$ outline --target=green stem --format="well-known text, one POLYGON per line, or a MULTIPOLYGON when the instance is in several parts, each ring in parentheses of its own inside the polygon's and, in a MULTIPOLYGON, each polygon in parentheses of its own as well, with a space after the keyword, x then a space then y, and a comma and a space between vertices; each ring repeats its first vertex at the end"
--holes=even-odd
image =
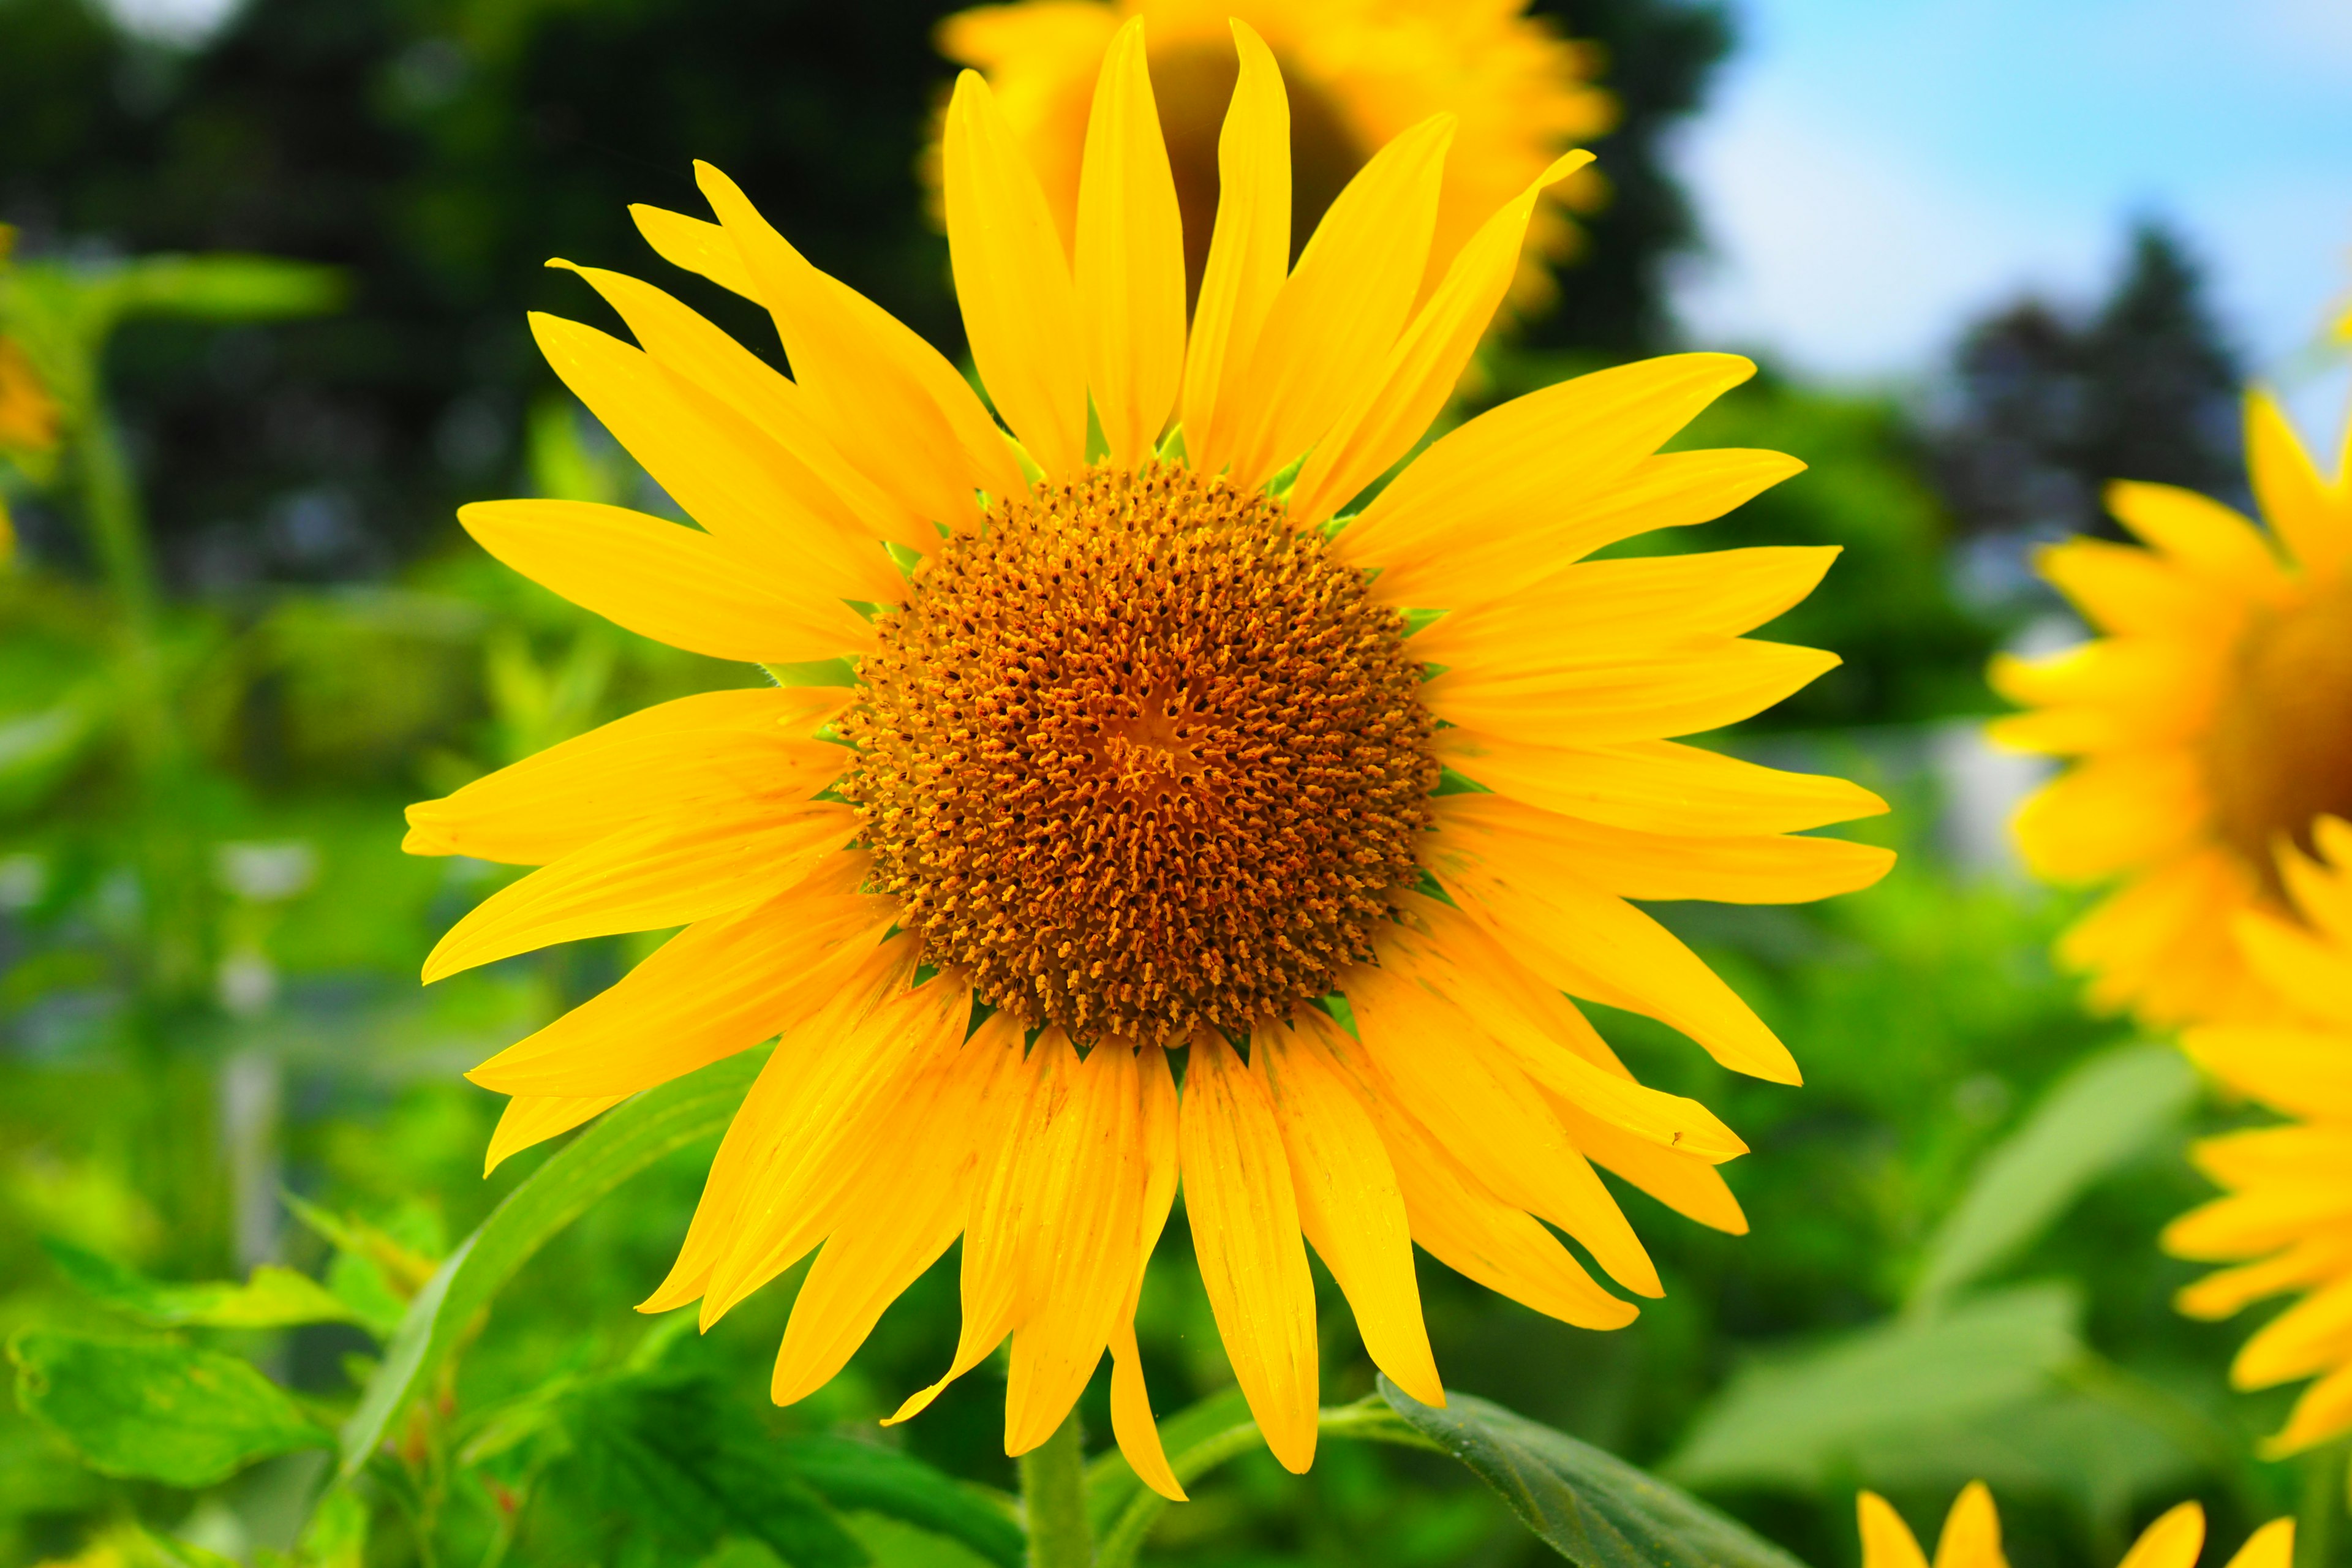
POLYGON ((1058 1430, 1041 1446, 1020 1457, 1017 1463, 1028 1531, 1030 1568, 1092 1568, 1096 1559, 1086 1504, 1083 1446, 1078 1415, 1074 1409, 1058 1430))
MULTIPOLYGON (((1376 1394, 1349 1405, 1326 1408, 1318 1412, 1318 1432, 1324 1436, 1385 1443, 1439 1451, 1438 1446, 1409 1426, 1376 1394)), ((1131 1568, 1146 1538, 1170 1503, 1149 1489, 1141 1489, 1129 1503, 1106 1535, 1096 1561, 1098 1568, 1131 1568)), ((1255 1421, 1245 1421, 1216 1433, 1172 1457, 1169 1463, 1180 1484, 1186 1485, 1229 1459, 1265 1446, 1262 1435, 1255 1421)))
POLYGON ((112 417, 104 406, 92 406, 77 437, 75 453, 79 473, 81 508, 98 563, 138 637, 152 636, 160 597, 142 501, 112 417))
POLYGON ((2352 1443, 2338 1439, 2305 1455, 2300 1468, 2302 1483, 2295 1525, 2294 1568, 2327 1568, 2336 1555, 2339 1527, 2347 1512, 2347 1456, 2352 1443))

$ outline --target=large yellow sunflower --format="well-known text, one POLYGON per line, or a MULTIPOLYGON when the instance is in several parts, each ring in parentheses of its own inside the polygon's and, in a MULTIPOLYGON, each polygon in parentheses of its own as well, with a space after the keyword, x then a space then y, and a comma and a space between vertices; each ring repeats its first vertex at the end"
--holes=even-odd
POLYGON ((1335 535, 1335 513, 1409 452, 1450 393, 1509 278, 1547 170, 1493 215, 1415 310, 1452 121, 1433 117, 1386 146, 1344 191, 1290 269, 1285 91, 1270 51, 1244 26, 1206 282, 1187 331, 1176 194, 1134 22, 1106 58, 1090 122, 1074 268, 993 94, 975 73, 959 82, 943 151, 954 276, 977 366, 1008 435, 953 366, 864 298, 809 265, 716 169, 698 171, 718 222, 636 208, 655 249, 767 307, 792 363, 790 381, 651 285, 583 268, 641 345, 546 316, 532 324, 559 373, 701 528, 591 504, 521 500, 467 507, 462 521, 500 560, 625 626, 705 654, 777 665, 845 657, 837 686, 719 691, 639 712, 410 811, 411 849, 541 866, 459 921, 426 962, 428 979, 572 937, 685 926, 615 986, 475 1070, 511 1100, 492 1157, 573 1126, 625 1096, 777 1035, 781 1039, 726 1136, 675 1268, 646 1310, 699 1302, 706 1323, 812 1253, 773 1377, 780 1402, 808 1394, 842 1367, 888 1302, 961 1237, 964 1322, 950 1379, 1011 1337, 1007 1449, 1024 1453, 1054 1433, 1108 1346, 1116 1435, 1141 1475, 1172 1496, 1133 1349, 1132 1306, 1181 1178, 1196 1254, 1234 1370, 1277 1458, 1302 1469, 1316 1445, 1317 1342, 1305 1237, 1342 1286, 1373 1359, 1419 1398, 1443 1398, 1420 1318, 1411 1246, 1567 1322, 1611 1328, 1634 1316, 1552 1234, 1558 1226, 1628 1291, 1656 1296, 1659 1279, 1595 1165, 1710 1226, 1745 1227, 1716 1166, 1744 1145, 1700 1104, 1639 1086, 1563 993, 1657 1016, 1738 1070, 1794 1083, 1790 1053, 1720 980, 1628 899, 1808 900, 1871 883, 1889 856, 1800 830, 1884 809, 1842 780, 1770 771, 1667 740, 1754 713, 1832 665, 1830 656, 1740 637, 1811 590, 1831 552, 1764 549, 1664 559, 1580 561, 1612 540, 1713 518, 1800 467, 1776 453, 1654 450, 1749 365, 1703 353, 1632 364, 1528 395, 1449 433, 1335 535))
POLYGON ((2179 1218, 2164 1233, 2166 1249, 2184 1258, 2237 1265, 2208 1276, 2180 1293, 2181 1310, 2200 1318, 2226 1318, 2255 1301, 2294 1291, 2304 1298, 2249 1338, 2231 1368, 2234 1384, 2255 1389, 2315 1376, 2271 1447, 2277 1454, 2296 1451, 2352 1430, 2352 825, 2329 816, 2315 825, 2316 858, 2289 847, 2280 864, 2297 920, 2248 910, 2235 917, 2234 932, 2242 959, 2281 1001, 2280 1017, 2259 1024, 2223 1024, 2191 1029, 2183 1039, 2189 1054, 2225 1085, 2294 1121, 2204 1140, 2192 1152, 2197 1163, 2229 1194, 2179 1218))
POLYGON ((2352 488, 2345 472, 2323 479, 2273 399, 2257 391, 2247 401, 2247 459, 2267 531, 2222 504, 2170 486, 2117 482, 2107 492, 2109 509, 2147 548, 2082 539, 2049 548, 2041 568, 2104 637, 2045 660, 1997 659, 1990 674, 1998 690, 2035 710, 1995 722, 1995 737, 2023 749, 2076 758, 2071 769, 2024 804, 2014 825, 2021 851, 2037 872, 2059 881, 2123 879, 2124 884, 2064 935, 2061 960, 2090 973, 2096 1005, 2132 1007, 2153 1024, 2247 1016, 2270 1005, 2228 934, 2233 916, 2247 908, 2284 910, 2275 853, 2283 843, 2310 847, 2313 824, 2323 813, 2352 814, 2352 488))
MULTIPOLYGON (((1941 1529, 1933 1568, 2007 1568, 1997 1510, 1989 1489, 1979 1481, 1970 1483, 1957 1498, 1941 1529)), ((2202 1507, 2192 1501, 2175 1506, 2152 1522, 2126 1554, 2119 1568, 2194 1568, 2206 1538, 2202 1507)), ((1928 1568, 1927 1560, 1906 1521, 1882 1497, 1865 1490, 1857 1497, 1864 1568, 1928 1568)), ((2256 1530, 2229 1561, 2227 1568, 2290 1568, 2294 1553, 2294 1521, 2291 1517, 2274 1520, 2256 1530)))
MULTIPOLYGON (((1227 18, 1237 17, 1265 38, 1283 70, 1291 105, 1293 235, 1304 237, 1375 151, 1436 112, 1456 117, 1455 149, 1443 182, 1424 283, 1430 287, 1494 211, 1539 175, 1566 149, 1614 125, 1616 100, 1593 83, 1601 59, 1594 47, 1562 38, 1518 0, 1024 0, 972 8, 947 18, 938 34, 942 53, 989 79, 1017 145, 1037 174, 1066 248, 1076 242, 1082 157, 1095 84, 1108 48, 1126 18, 1144 17, 1150 29, 1150 62, 1185 234, 1188 277, 1199 287, 1219 200, 1219 127, 1239 68, 1227 18)), ((1591 210, 1606 194, 1599 171, 1584 168, 1548 188, 1528 223, 1528 250, 1512 287, 1512 304, 1528 310, 1549 300, 1549 263, 1570 258, 1582 238, 1569 212, 1591 210)))

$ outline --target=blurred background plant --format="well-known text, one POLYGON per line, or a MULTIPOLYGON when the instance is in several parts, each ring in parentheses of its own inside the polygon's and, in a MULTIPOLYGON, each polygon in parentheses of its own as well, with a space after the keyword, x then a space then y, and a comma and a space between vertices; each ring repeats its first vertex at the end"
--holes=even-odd
MULTIPOLYGON (((943 243, 926 223, 916 158, 947 68, 929 36, 945 6, 253 0, 200 33, 75 0, 0 0, 0 216, 19 231, 0 275, 0 484, 16 545, 0 577, 0 1331, 14 1336, 17 1400, 0 1414, 0 1561, 89 1563, 1014 1563, 994 1385, 975 1373, 906 1428, 873 1425, 952 1347, 953 1260, 919 1283, 840 1381, 788 1412, 764 1397, 790 1279, 704 1336, 628 1310, 667 1266, 740 1066, 710 1068, 651 1111, 481 1175, 498 1102, 458 1073, 611 980, 647 945, 618 940, 501 963, 423 992, 415 965, 499 868, 400 856, 400 807, 651 700, 758 678, 651 644, 572 609, 460 545, 457 501, 517 492, 668 505, 557 389, 525 344, 524 309, 583 301, 543 258, 638 263, 626 203, 679 204, 693 156, 726 165, 823 264, 959 353, 943 243), (578 1221, 588 1184, 627 1179, 578 1221)), ((2226 1542, 2298 1501, 2301 1476, 2251 1457, 2279 1408, 2225 1390, 2237 1332, 2179 1320, 2154 1234, 2202 1191, 2179 1152, 2187 1126, 2216 1122, 2173 1056, 2084 1015, 2042 955, 2068 905, 2009 876, 1997 820, 2020 777, 1972 741, 1985 655, 2053 614, 2016 565, 2120 468, 2231 491, 2234 445, 2210 423, 2239 377, 2180 243, 2147 228, 2105 306, 2007 308, 1965 335, 1940 402, 1817 387, 1768 368, 1688 437, 1799 453, 1811 470, 1708 531, 1707 543, 1837 543, 1844 562, 1778 635, 1839 650, 1847 665, 1726 747, 1862 777, 1895 798, 1902 868, 1878 889, 1813 910, 1662 909, 1799 1050, 1802 1091, 1735 1079, 1636 1018, 1603 1021, 1654 1080, 1717 1105, 1756 1150, 1727 1171, 1755 1226, 1740 1239, 1650 1216, 1668 1296, 1622 1333, 1572 1331, 1423 1267, 1431 1330, 1451 1387, 1484 1394, 1702 1491, 1811 1563, 1851 1563, 1856 1485, 1933 1515, 1971 1477, 2000 1488, 2020 1568, 2106 1567, 2159 1506, 2197 1495, 2226 1542)), ((1619 119, 1599 148, 1610 191, 1553 310, 1489 352, 1475 396, 1486 401, 1677 342, 1666 280, 1698 233, 1666 151, 1733 43, 1728 14, 1693 0, 1572 0, 1538 7, 1596 60, 1619 119)), ((1245 1454, 1153 1526, 1154 1561, 1409 1565, 1538 1560, 1501 1502, 1432 1454, 1334 1442, 1305 1479, 1245 1454)), ((1190 1268, 1156 1269, 1138 1325, 1154 1387, 1171 1410, 1230 1384, 1190 1268)), ((665 280, 750 343, 763 342, 749 307, 690 278, 665 280)), ((1339 1399, 1372 1390, 1349 1333, 1331 1334, 1326 1379, 1339 1399)))

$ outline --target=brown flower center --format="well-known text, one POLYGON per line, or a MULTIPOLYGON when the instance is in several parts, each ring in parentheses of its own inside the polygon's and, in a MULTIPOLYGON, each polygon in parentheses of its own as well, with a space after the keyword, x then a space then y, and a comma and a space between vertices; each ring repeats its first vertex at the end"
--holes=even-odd
POLYGON ((2241 639, 2207 746, 2205 760, 2218 833, 2255 869, 2274 897, 2281 892, 2273 849, 2283 838, 2311 851, 2313 821, 2325 814, 2352 818, 2352 577, 2325 588, 2305 604, 2284 612, 2259 614, 2241 639))
POLYGON ((880 649, 864 661, 865 700, 843 725, 860 755, 841 790, 858 808, 878 890, 897 896, 930 963, 966 974, 987 1003, 1086 1040, 1108 1036, 1173 1044, 1203 1025, 1239 1030, 1331 989, 1339 966, 1366 958, 1388 887, 1417 879, 1413 847, 1439 771, 1400 617, 1370 602, 1358 575, 1328 559, 1318 537, 1296 535, 1277 502, 1181 469, 1154 466, 1139 474, 1101 468, 992 507, 983 531, 950 539, 918 572, 906 605, 877 619, 880 649))

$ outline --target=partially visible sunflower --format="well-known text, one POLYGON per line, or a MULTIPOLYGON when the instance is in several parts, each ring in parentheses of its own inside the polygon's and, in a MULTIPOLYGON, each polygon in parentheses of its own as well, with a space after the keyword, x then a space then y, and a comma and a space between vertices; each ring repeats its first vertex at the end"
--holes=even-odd
MULTIPOLYGON (((4 332, 0 332, 0 458, 44 460, 55 451, 60 434, 60 412, 57 403, 23 349, 4 332)), ((0 495, 0 563, 5 563, 13 554, 15 537, 5 495, 0 495)), ((5 274, 13 249, 15 229, 0 224, 0 274, 5 274)))
MULTIPOLYGON (((1941 1529, 1933 1568, 2007 1568, 1997 1510, 1989 1489, 1981 1481, 1969 1483, 1957 1498, 1941 1529)), ((2201 1506, 2193 1501, 2178 1504, 2153 1521, 2126 1552, 2118 1568, 2194 1568, 2204 1543, 2206 1525, 2201 1506)), ((1928 1568, 1928 1562, 1906 1521, 1882 1497, 1864 1490, 1857 1502, 1864 1568, 1928 1568)), ((2274 1520, 2256 1530, 2229 1561, 2227 1568, 2291 1568, 2295 1521, 2290 1517, 2274 1520)))
POLYGON ((2152 1025, 2243 1016, 2271 1005, 2229 937, 2232 918, 2248 908, 2284 912, 2275 852, 2282 843, 2311 848, 2313 826, 2323 814, 2352 815, 2352 488, 2344 470, 2323 477, 2272 396, 2255 391, 2246 402, 2246 459, 2267 531, 2217 501, 2171 486, 2117 482, 2107 490, 2108 508, 2147 547, 2078 539, 2045 550, 2040 568, 2104 637, 2044 660, 1996 659, 1990 676, 2000 692, 2034 710, 1994 722, 1993 736, 2018 748, 2075 758, 2071 769, 2024 804, 2014 824, 2020 848, 2037 873, 2060 881, 2122 879, 2125 884, 2063 935, 2061 960, 2089 973, 2095 1005, 2134 1008, 2152 1025))
MULTIPOLYGON (((1290 90, 1293 235, 1303 237, 1376 150, 1435 112, 1455 115, 1458 126, 1429 252, 1428 288, 1491 215, 1570 146, 1611 130, 1618 115, 1614 97, 1593 83, 1601 60, 1596 47, 1559 37, 1549 21, 1528 16, 1527 0, 1022 0, 964 10, 940 24, 939 47, 953 61, 979 69, 992 85, 1020 149, 1037 174, 1066 248, 1075 243, 1083 145, 1094 87, 1108 46, 1126 18, 1143 16, 1150 29, 1150 64, 1186 236, 1187 275, 1196 289, 1204 269, 1219 192, 1218 132, 1239 67, 1227 20, 1235 16, 1265 37, 1290 90)), ((1551 299, 1550 264, 1573 258, 1584 237, 1569 213, 1592 211, 1607 195, 1600 172, 1585 167, 1549 188, 1529 222, 1529 244, 1510 291, 1516 310, 1537 310, 1551 299)))
POLYGON ((716 169, 698 170, 718 222, 636 208, 656 250, 768 308, 796 376, 789 380, 665 293, 626 276, 582 268, 642 346, 548 316, 532 321, 550 363, 701 529, 590 503, 520 500, 467 507, 462 522, 499 559, 632 629, 726 659, 832 663, 834 686, 718 691, 641 711, 411 810, 411 850, 541 866, 461 920, 426 961, 427 980, 562 940, 684 925, 624 980, 470 1075, 510 1095, 493 1162, 665 1080, 780 1035, 722 1145, 676 1266, 645 1309, 700 1303, 705 1323, 810 1256, 773 1376, 778 1401, 802 1398, 840 1370, 889 1302, 961 1237, 963 1331, 948 1379, 1010 1340, 1007 1450, 1024 1453, 1054 1433, 1108 1347, 1114 1433, 1141 1476, 1171 1496, 1130 1328, 1138 1289, 1180 1182, 1207 1293, 1239 1384, 1278 1459, 1303 1469, 1316 1447, 1318 1362, 1308 1243, 1341 1285, 1374 1362, 1425 1402, 1444 1399, 1421 1319, 1411 1247, 1571 1324, 1614 1328, 1635 1314, 1560 1245, 1557 1226, 1629 1292, 1659 1295, 1659 1276, 1595 1166, 1718 1229, 1746 1228, 1717 1166, 1745 1146, 1699 1103, 1641 1087, 1564 993, 1656 1016, 1738 1071, 1794 1083, 1790 1054, 1719 978, 1628 900, 1807 900, 1874 881, 1886 852, 1801 831, 1885 808, 1844 781, 1769 770, 1667 740, 1751 715, 1835 663, 1831 656, 1742 637, 1810 592, 1833 552, 1790 548, 1591 563, 1604 543, 1716 517, 1800 466, 1772 452, 1655 450, 1750 365, 1702 353, 1635 363, 1528 395, 1450 432, 1341 528, 1336 514, 1416 446, 1503 297, 1549 167, 1488 218, 1416 310, 1453 121, 1436 116, 1389 143, 1343 191, 1291 269, 1286 100, 1271 51, 1244 26, 1206 281, 1188 330, 1176 194, 1135 21, 1107 56, 1089 121, 1073 269, 1011 128, 976 73, 959 82, 943 146, 949 241, 966 330, 1003 429, 956 368, 860 295, 810 266, 716 169))
POLYGON ((2221 1083, 2293 1119, 2287 1123, 2207 1138, 2192 1150, 2194 1161, 2228 1194, 2177 1219, 2163 1235, 2166 1249, 2185 1258, 2233 1263, 2181 1291, 2178 1305, 2194 1318, 2222 1319, 2258 1300, 2294 1291, 2303 1298, 2247 1339, 2231 1370, 2233 1384, 2251 1390, 2315 1376, 2270 1447, 2275 1455, 2297 1451, 2352 1430, 2352 826, 2330 816, 2315 825, 2318 858, 2286 849, 2281 866, 2297 919, 2243 910, 2233 923, 2242 958, 2283 1001, 2283 1016, 2273 1023, 2214 1025, 2187 1032, 2183 1047, 2221 1083))

